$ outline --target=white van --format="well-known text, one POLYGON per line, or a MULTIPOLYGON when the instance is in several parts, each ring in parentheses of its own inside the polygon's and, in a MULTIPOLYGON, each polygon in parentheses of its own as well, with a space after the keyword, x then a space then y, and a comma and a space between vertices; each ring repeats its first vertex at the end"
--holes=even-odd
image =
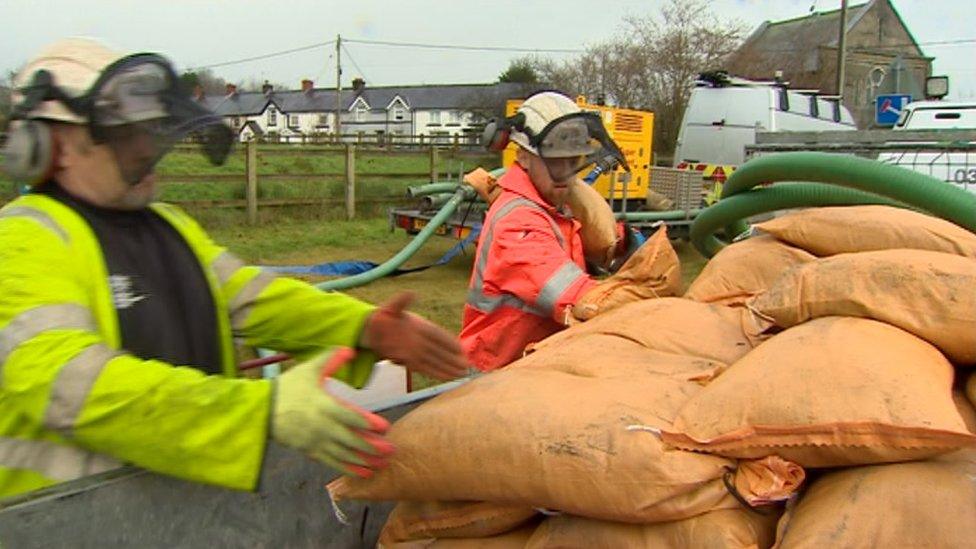
POLYGON ((834 98, 819 96, 814 93, 791 90, 775 82, 758 82, 735 78, 720 72, 701 74, 692 92, 680 127, 673 165, 684 170, 690 165, 701 164, 737 166, 745 161, 745 146, 755 143, 755 132, 856 130, 856 125, 849 111, 834 98))
MULTIPOLYGON (((918 130, 954 130, 973 131, 969 140, 943 143, 931 142, 904 142, 909 145, 904 151, 880 153, 878 160, 923 173, 960 186, 971 192, 976 192, 976 126, 976 102, 918 101, 904 106, 893 129, 895 133, 918 130)), ((895 141, 898 145, 903 142, 895 141)))

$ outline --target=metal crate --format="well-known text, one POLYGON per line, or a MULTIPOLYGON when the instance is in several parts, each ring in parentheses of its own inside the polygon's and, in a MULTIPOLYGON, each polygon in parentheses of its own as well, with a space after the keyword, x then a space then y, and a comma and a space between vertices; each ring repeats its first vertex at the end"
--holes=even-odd
POLYGON ((653 167, 651 170, 650 189, 662 194, 674 202, 674 209, 681 210, 689 210, 701 208, 706 191, 706 182, 700 172, 663 167, 653 167))

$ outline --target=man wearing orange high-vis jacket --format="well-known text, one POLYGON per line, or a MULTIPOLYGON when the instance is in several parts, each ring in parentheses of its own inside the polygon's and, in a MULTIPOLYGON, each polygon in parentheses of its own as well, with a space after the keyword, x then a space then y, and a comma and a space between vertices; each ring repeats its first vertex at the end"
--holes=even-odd
POLYGON ((485 134, 489 147, 504 147, 509 139, 517 145, 516 161, 496 183, 503 190, 489 208, 478 245, 464 309, 461 343, 470 361, 481 370, 494 370, 520 357, 526 347, 564 328, 569 322, 572 306, 599 283, 586 273, 580 224, 566 208, 567 197, 579 173, 600 152, 621 155, 606 133, 599 115, 582 111, 571 99, 557 92, 542 92, 531 96, 521 105, 515 115, 498 126, 490 125, 485 134))
POLYGON ((178 208, 153 201, 156 184, 154 166, 175 143, 193 131, 213 163, 225 159, 232 137, 219 118, 199 106, 183 91, 169 61, 153 53, 122 56, 91 40, 69 39, 54 43, 26 66, 15 82, 18 91, 5 151, 5 169, 33 190, 0 209, 0 498, 131 463, 160 473, 237 489, 255 489, 268 440, 275 440, 348 474, 368 476, 384 465, 392 447, 382 436, 388 425, 383 419, 330 396, 322 388, 322 376, 331 375, 357 387, 367 383, 375 359, 384 358, 444 380, 467 372, 459 343, 442 329, 405 311, 410 296, 399 296, 381 308, 249 266, 212 241, 200 226, 178 208), (273 381, 237 378, 233 339, 290 353, 300 362, 273 381))

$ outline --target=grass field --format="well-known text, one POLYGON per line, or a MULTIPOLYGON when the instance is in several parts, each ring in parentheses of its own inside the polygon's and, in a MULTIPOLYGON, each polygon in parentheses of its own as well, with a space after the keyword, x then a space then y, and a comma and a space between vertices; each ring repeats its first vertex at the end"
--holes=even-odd
MULTIPOLYGON (((332 261, 355 259, 383 262, 405 246, 411 238, 402 231, 390 232, 385 219, 376 218, 350 222, 284 218, 257 228, 219 224, 208 228, 215 239, 252 263, 263 265, 304 265, 332 261)), ((454 332, 459 331, 462 310, 474 250, 472 245, 465 253, 446 265, 419 272, 379 280, 367 286, 350 290, 350 294, 374 302, 380 302, 400 291, 412 291, 417 294, 416 311, 454 332)), ((410 267, 430 263, 442 256, 456 241, 442 237, 433 237, 405 266, 410 267)), ((704 260, 687 242, 676 245, 681 260, 684 285, 688 285, 704 265, 704 260)), ((319 282, 327 279, 320 277, 302 277, 310 282, 319 282)))

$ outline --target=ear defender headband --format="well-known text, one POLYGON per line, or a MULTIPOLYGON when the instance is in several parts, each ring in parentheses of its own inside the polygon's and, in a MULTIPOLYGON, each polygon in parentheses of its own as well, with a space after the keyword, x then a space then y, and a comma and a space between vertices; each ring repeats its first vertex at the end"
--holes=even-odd
POLYGON ((30 114, 45 101, 57 101, 86 121, 92 137, 96 143, 118 143, 116 128, 151 120, 158 121, 154 135, 160 151, 153 165, 179 140, 190 134, 200 135, 204 153, 212 164, 222 164, 233 145, 233 133, 217 115, 195 102, 181 90, 179 79, 169 61, 157 54, 141 53, 121 58, 107 66, 83 95, 71 98, 55 84, 53 75, 45 68, 35 72, 29 84, 21 90, 23 98, 13 110, 4 152, 4 169, 15 180, 32 185, 40 184, 52 175, 54 161, 53 146, 48 122, 43 119, 31 119, 30 114))

